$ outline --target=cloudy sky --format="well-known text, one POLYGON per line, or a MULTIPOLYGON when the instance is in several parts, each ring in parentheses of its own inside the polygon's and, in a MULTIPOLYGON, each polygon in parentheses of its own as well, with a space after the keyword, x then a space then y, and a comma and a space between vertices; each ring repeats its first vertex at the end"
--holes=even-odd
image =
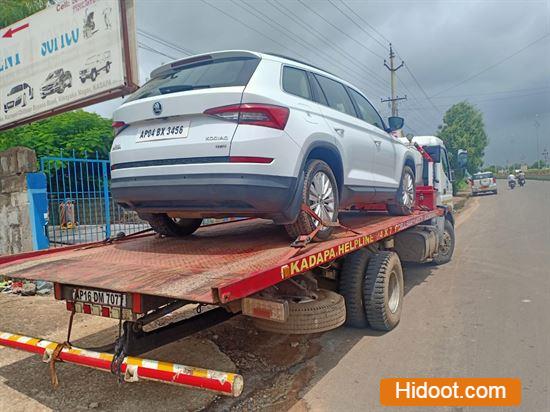
MULTIPOLYGON (((408 101, 400 102, 399 111, 405 118, 410 131, 416 134, 433 134, 440 123, 445 110, 459 100, 469 100, 483 112, 490 143, 486 151, 486 164, 503 164, 522 161, 532 163, 537 157, 537 129, 535 124, 538 120, 539 152, 550 148, 550 0, 412 1, 303 0, 137 0, 138 57, 141 82, 145 81, 152 69, 162 63, 191 54, 224 49, 246 49, 279 53, 304 60, 338 75, 362 89, 386 116, 390 113, 387 104, 379 101, 389 95, 389 73, 383 66, 390 40, 406 66, 398 71, 398 96, 407 95, 408 101)), ((91 108, 103 115, 110 116, 112 111, 121 101, 117 99, 91 108)))

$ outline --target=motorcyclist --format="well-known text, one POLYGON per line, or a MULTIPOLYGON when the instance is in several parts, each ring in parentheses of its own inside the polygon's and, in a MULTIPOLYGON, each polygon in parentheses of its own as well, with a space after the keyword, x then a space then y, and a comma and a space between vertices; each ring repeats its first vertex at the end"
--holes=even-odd
POLYGON ((523 186, 525 183, 525 175, 524 171, 520 170, 517 174, 517 179, 520 185, 523 186))
POLYGON ((508 185, 511 187, 516 184, 516 176, 512 173, 511 172, 508 176, 507 181, 508 181, 508 185))

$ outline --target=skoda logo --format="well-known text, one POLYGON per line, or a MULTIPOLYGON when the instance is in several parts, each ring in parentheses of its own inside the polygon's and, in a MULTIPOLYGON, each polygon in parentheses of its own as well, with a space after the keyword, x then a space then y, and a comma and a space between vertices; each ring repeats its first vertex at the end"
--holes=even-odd
POLYGON ((155 115, 160 115, 162 112, 162 106, 160 102, 155 102, 153 105, 153 111, 155 115))

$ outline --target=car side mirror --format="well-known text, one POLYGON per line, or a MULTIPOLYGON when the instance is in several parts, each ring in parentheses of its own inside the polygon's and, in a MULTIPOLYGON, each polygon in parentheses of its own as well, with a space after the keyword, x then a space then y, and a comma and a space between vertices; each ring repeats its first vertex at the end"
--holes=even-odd
POLYGON ((404 122, 404 118, 395 116, 393 116, 388 118, 388 131, 391 132, 398 130, 403 128, 404 122))

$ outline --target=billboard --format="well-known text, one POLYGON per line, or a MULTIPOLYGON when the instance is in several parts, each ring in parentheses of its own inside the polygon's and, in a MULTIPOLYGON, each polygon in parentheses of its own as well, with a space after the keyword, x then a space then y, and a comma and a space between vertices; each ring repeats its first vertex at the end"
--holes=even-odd
POLYGON ((134 29, 134 0, 50 0, 48 7, 41 11, 0 30, 0 130, 6 129, 66 111, 125 95, 138 88, 138 79, 134 29))

